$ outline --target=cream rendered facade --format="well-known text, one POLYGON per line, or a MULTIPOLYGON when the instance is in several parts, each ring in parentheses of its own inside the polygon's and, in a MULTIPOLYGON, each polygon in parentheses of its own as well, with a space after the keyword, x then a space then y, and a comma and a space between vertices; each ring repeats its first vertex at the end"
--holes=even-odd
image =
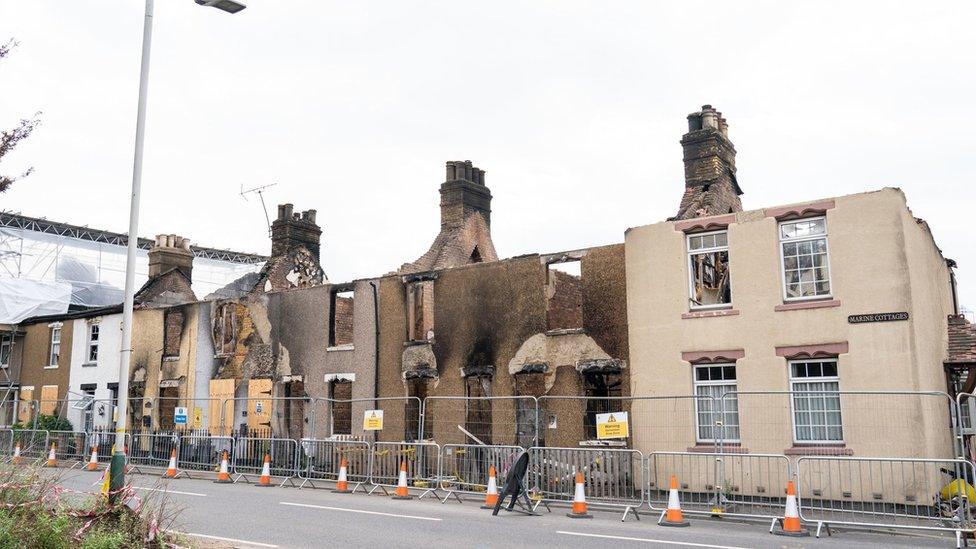
MULTIPOLYGON (((669 221, 628 229, 625 241, 632 394, 646 396, 694 395, 694 362, 734 365, 738 403, 727 397, 724 402, 737 406, 738 437, 728 436, 727 449, 749 454, 954 457, 947 397, 938 395, 947 389, 943 364, 947 347, 947 316, 953 313, 949 270, 926 225, 914 218, 900 189, 887 189, 783 207, 746 211, 682 221, 669 221), (826 218, 831 294, 804 302, 785 302, 779 227, 781 220, 811 217, 826 218), (838 440, 814 443, 796 439, 794 402, 791 396, 791 359, 836 359, 843 436, 838 440), (732 306, 704 311, 690 309, 688 233, 727 230, 732 306), (907 311, 909 319, 883 322, 849 323, 847 316, 907 311), (932 396, 846 394, 857 391, 932 391, 932 396), (748 394, 752 391, 777 391, 781 394, 748 394)), ((643 451, 709 451, 716 443, 702 438, 693 398, 678 402, 652 401, 634 403, 634 447, 643 451)))

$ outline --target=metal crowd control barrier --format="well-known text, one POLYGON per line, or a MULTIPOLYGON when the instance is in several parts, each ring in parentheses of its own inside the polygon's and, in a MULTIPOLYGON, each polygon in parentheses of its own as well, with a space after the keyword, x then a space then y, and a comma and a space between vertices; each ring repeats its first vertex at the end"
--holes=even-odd
MULTIPOLYGON (((49 432, 46 430, 14 430, 12 443, 14 447, 19 442, 21 449, 21 456, 26 459, 35 459, 46 458, 49 448, 49 432)), ((13 446, 10 451, 13 452, 13 446)))
POLYGON ((232 434, 236 432, 242 432, 241 425, 248 425, 246 418, 259 414, 267 413, 269 417, 269 424, 262 428, 246 427, 252 431, 269 435, 262 437, 249 437, 254 438, 285 439, 292 429, 294 424, 298 423, 299 427, 295 428, 297 437, 301 435, 305 428, 305 420, 309 421, 308 430, 314 434, 315 424, 314 414, 307 413, 304 407, 314 410, 314 399, 307 397, 268 397, 239 397, 225 399, 221 402, 219 419, 220 425, 219 432, 223 434, 232 434), (295 408, 301 409, 300 417, 295 417, 295 408), (269 408, 266 413, 264 409, 265 404, 269 408))
POLYGON ((452 496, 460 502, 462 501, 458 494, 471 494, 482 495, 486 492, 490 467, 495 466, 497 481, 500 485, 517 458, 524 450, 521 446, 490 446, 463 444, 448 444, 443 446, 440 459, 439 488, 446 491, 442 504, 452 496))
POLYGON ((424 399, 422 414, 422 439, 435 440, 442 444, 453 444, 512 445, 535 446, 539 445, 539 400, 531 396, 459 397, 449 396, 432 396, 424 399))
POLYGON ((55 444, 56 457, 58 461, 63 461, 72 462, 71 468, 77 467, 87 461, 90 456, 90 447, 86 453, 87 441, 87 433, 76 431, 67 431, 51 430, 49 433, 48 448, 51 444, 55 444))
POLYGON ((341 461, 344 457, 347 462, 347 480, 354 484, 353 493, 369 481, 370 459, 370 444, 364 441, 350 440, 310 439, 303 439, 300 443, 301 454, 298 461, 300 467, 298 476, 302 481, 298 487, 302 488, 307 484, 314 488, 317 481, 324 481, 335 482, 338 478, 341 461))
POLYGON ((371 462, 369 483, 373 486, 367 493, 371 494, 378 489, 389 495, 387 488, 396 488, 398 480, 401 464, 406 463, 408 486, 424 490, 420 497, 436 492, 439 467, 440 445, 432 442, 375 442, 371 448, 371 462))
POLYGON ((824 526, 837 525, 883 528, 898 528, 953 531, 959 543, 964 533, 974 532, 971 502, 976 497, 972 483, 976 475, 971 462, 962 459, 879 458, 804 456, 797 459, 799 508, 801 520, 817 523, 817 537, 824 526))
POLYGON ((249 476, 261 476, 264 462, 265 455, 270 456, 270 475, 274 477, 284 477, 282 485, 290 479, 298 474, 298 442, 293 439, 240 437, 233 440, 233 471, 236 476, 234 482, 242 480, 250 483, 249 476))
POLYGON ((192 478, 189 471, 216 471, 219 466, 223 451, 227 452, 229 457, 233 455, 233 438, 224 436, 212 436, 208 433, 192 433, 181 435, 179 443, 177 465, 179 471, 192 478))
POLYGON ((670 478, 673 474, 679 482, 679 493, 683 511, 687 513, 720 516, 731 516, 772 520, 781 518, 785 507, 785 489, 787 482, 793 478, 790 460, 786 455, 701 452, 653 452, 648 455, 646 499, 650 510, 663 513, 667 507, 670 478))
MULTIPOLYGON (((97 450, 97 461, 100 463, 107 463, 111 461, 111 457, 116 438, 114 431, 96 430, 88 433, 86 446, 89 450, 95 446, 97 450)), ((129 450, 131 446, 131 436, 128 432, 123 434, 125 447, 124 450, 128 461, 129 450)))
POLYGON ((136 431, 130 433, 130 443, 128 457, 128 462, 132 471, 136 473, 142 473, 142 467, 167 469, 173 450, 178 450, 179 442, 179 435, 175 433, 161 433, 136 431))
POLYGON ((417 397, 378 397, 345 399, 315 398, 305 415, 311 420, 303 437, 308 439, 327 440, 331 437, 344 436, 351 436, 371 442, 382 438, 381 433, 393 434, 396 438, 410 441, 420 439, 422 401, 417 397), (363 428, 364 413, 369 410, 379 410, 384 411, 382 431, 368 431, 363 428))
POLYGON ((13 429, 5 428, 0 430, 0 451, 2 451, 4 456, 12 456, 13 450, 13 429))
POLYGON ((622 522, 630 512, 639 520, 638 511, 644 500, 644 457, 640 451, 628 449, 582 448, 560 448, 534 447, 529 449, 529 489, 534 492, 536 501, 533 510, 543 503, 548 508, 548 503, 568 503, 573 501, 575 490, 575 472, 582 472, 585 482, 587 502, 591 505, 610 507, 624 507, 622 522))

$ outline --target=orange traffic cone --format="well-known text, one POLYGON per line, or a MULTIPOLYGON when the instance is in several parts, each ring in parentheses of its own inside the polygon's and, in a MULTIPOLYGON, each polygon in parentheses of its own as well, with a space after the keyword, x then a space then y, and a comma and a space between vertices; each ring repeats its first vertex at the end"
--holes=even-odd
POLYGON ((176 450, 174 447, 171 452, 171 455, 167 469, 163 476, 169 478, 175 478, 177 475, 177 455, 176 450))
POLYGON ((592 515, 588 513, 588 508, 585 499, 585 489, 584 480, 582 472, 577 471, 575 477, 575 493, 571 512, 566 515, 572 518, 592 518, 592 515))
POLYGON ((98 471, 98 465, 97 446, 93 445, 90 460, 86 467, 87 471, 98 471))
POLYGON ((786 501, 784 517, 781 522, 782 526, 781 530, 771 531, 777 535, 800 537, 809 536, 809 532, 802 527, 798 513, 798 508, 794 483, 791 479, 787 484, 786 493, 786 501))
POLYGON ((220 483, 231 483, 232 481, 229 474, 228 465, 228 454, 226 450, 222 452, 222 457, 219 470, 217 475, 217 479, 213 482, 220 483))
POLYGON ((493 464, 489 468, 489 477, 487 486, 485 504, 480 508, 485 509, 493 509, 497 504, 499 497, 497 486, 496 470, 493 464))
POLYGON ((392 499, 403 500, 408 500, 413 498, 408 491, 407 478, 407 466, 406 461, 402 461, 401 463, 397 487, 396 486, 395 494, 392 499))
POLYGON ((12 460, 13 464, 18 465, 22 463, 23 459, 21 455, 21 451, 20 442, 18 441, 15 446, 12 460))
POLYGON ((340 466, 336 487, 333 491, 335 493, 352 493, 348 488, 347 471, 347 461, 345 457, 341 457, 340 466))
POLYGON ((678 493, 678 485, 676 476, 672 475, 670 481, 670 485, 668 503, 666 510, 658 524, 665 526, 680 527, 689 526, 689 522, 684 519, 680 505, 680 501, 678 493))
POLYGON ((271 459, 269 454, 265 454, 261 477, 259 478, 258 486, 267 487, 271 487, 270 463, 271 459))
POLYGON ((52 443, 47 462, 46 467, 57 467, 56 450, 56 443, 52 443))

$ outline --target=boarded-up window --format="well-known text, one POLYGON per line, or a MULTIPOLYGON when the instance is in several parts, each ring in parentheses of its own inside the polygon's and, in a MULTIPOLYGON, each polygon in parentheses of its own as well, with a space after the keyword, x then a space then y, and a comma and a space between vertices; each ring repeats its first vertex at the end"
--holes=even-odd
POLYGON ((180 354, 180 344, 184 320, 184 314, 182 309, 167 309, 164 315, 164 342, 163 357, 178 357, 180 354))
POLYGON ((352 396, 352 382, 347 380, 335 380, 330 382, 330 395, 333 400, 332 405, 332 434, 351 434, 352 396))
POLYGON ((58 385, 45 385, 41 387, 40 406, 40 413, 46 415, 54 415, 58 407, 58 385))
MULTIPOLYGON (((417 397, 408 399, 405 408, 405 440, 410 441, 418 440, 421 436, 420 429, 421 405, 428 395, 428 385, 429 379, 425 378, 414 378, 406 380, 407 386, 407 393, 409 397, 417 397)), ((428 410, 424 417, 424 438, 430 438, 434 435, 430 429, 432 416, 431 410, 428 410)))
POLYGON ((247 422, 248 430, 256 436, 263 437, 271 436, 272 401, 270 397, 272 390, 272 379, 250 379, 248 383, 248 391, 247 422))
POLYGON ((228 436, 233 424, 235 381, 234 379, 212 379, 210 383, 209 393, 210 395, 208 415, 209 417, 208 425, 212 433, 220 433, 221 436, 228 436), (221 418, 222 413, 228 416, 221 418), (223 404, 227 401, 226 405, 223 404))
POLYGON ((408 336, 411 341, 419 341, 426 340, 434 333, 433 310, 434 301, 433 296, 434 281, 430 280, 411 282, 407 287, 408 336))
POLYGON ((20 391, 20 402, 18 409, 17 420, 22 423, 30 422, 32 418, 32 401, 34 397, 34 391, 33 387, 22 387, 20 391))
POLYGON ((583 380, 586 399, 586 412, 584 418, 584 425, 587 438, 596 440, 596 414, 615 413, 622 411, 622 402, 619 398, 622 394, 622 381, 619 373, 583 373, 583 380))
POLYGON ((343 291, 331 293, 330 322, 329 346, 353 345, 354 311, 354 291, 343 291))
POLYGON ((475 441, 468 441, 468 443, 476 443, 492 444, 492 402, 489 397, 491 396, 491 384, 492 378, 488 376, 469 376, 465 378, 467 402, 465 428, 479 440, 475 441))
POLYGON ((550 330, 583 328, 581 262, 577 260, 550 264, 547 269, 547 323, 550 330))

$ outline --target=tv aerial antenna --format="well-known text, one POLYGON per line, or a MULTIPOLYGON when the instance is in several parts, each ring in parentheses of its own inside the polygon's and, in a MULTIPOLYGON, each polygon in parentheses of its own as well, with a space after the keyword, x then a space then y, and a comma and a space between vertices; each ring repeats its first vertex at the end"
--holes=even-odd
POLYGON ((263 195, 265 190, 278 184, 276 183, 273 183, 261 186, 245 190, 242 183, 241 187, 240 196, 247 201, 247 194, 257 194, 260 200, 266 220, 269 237, 271 234, 271 225, 263 195))

